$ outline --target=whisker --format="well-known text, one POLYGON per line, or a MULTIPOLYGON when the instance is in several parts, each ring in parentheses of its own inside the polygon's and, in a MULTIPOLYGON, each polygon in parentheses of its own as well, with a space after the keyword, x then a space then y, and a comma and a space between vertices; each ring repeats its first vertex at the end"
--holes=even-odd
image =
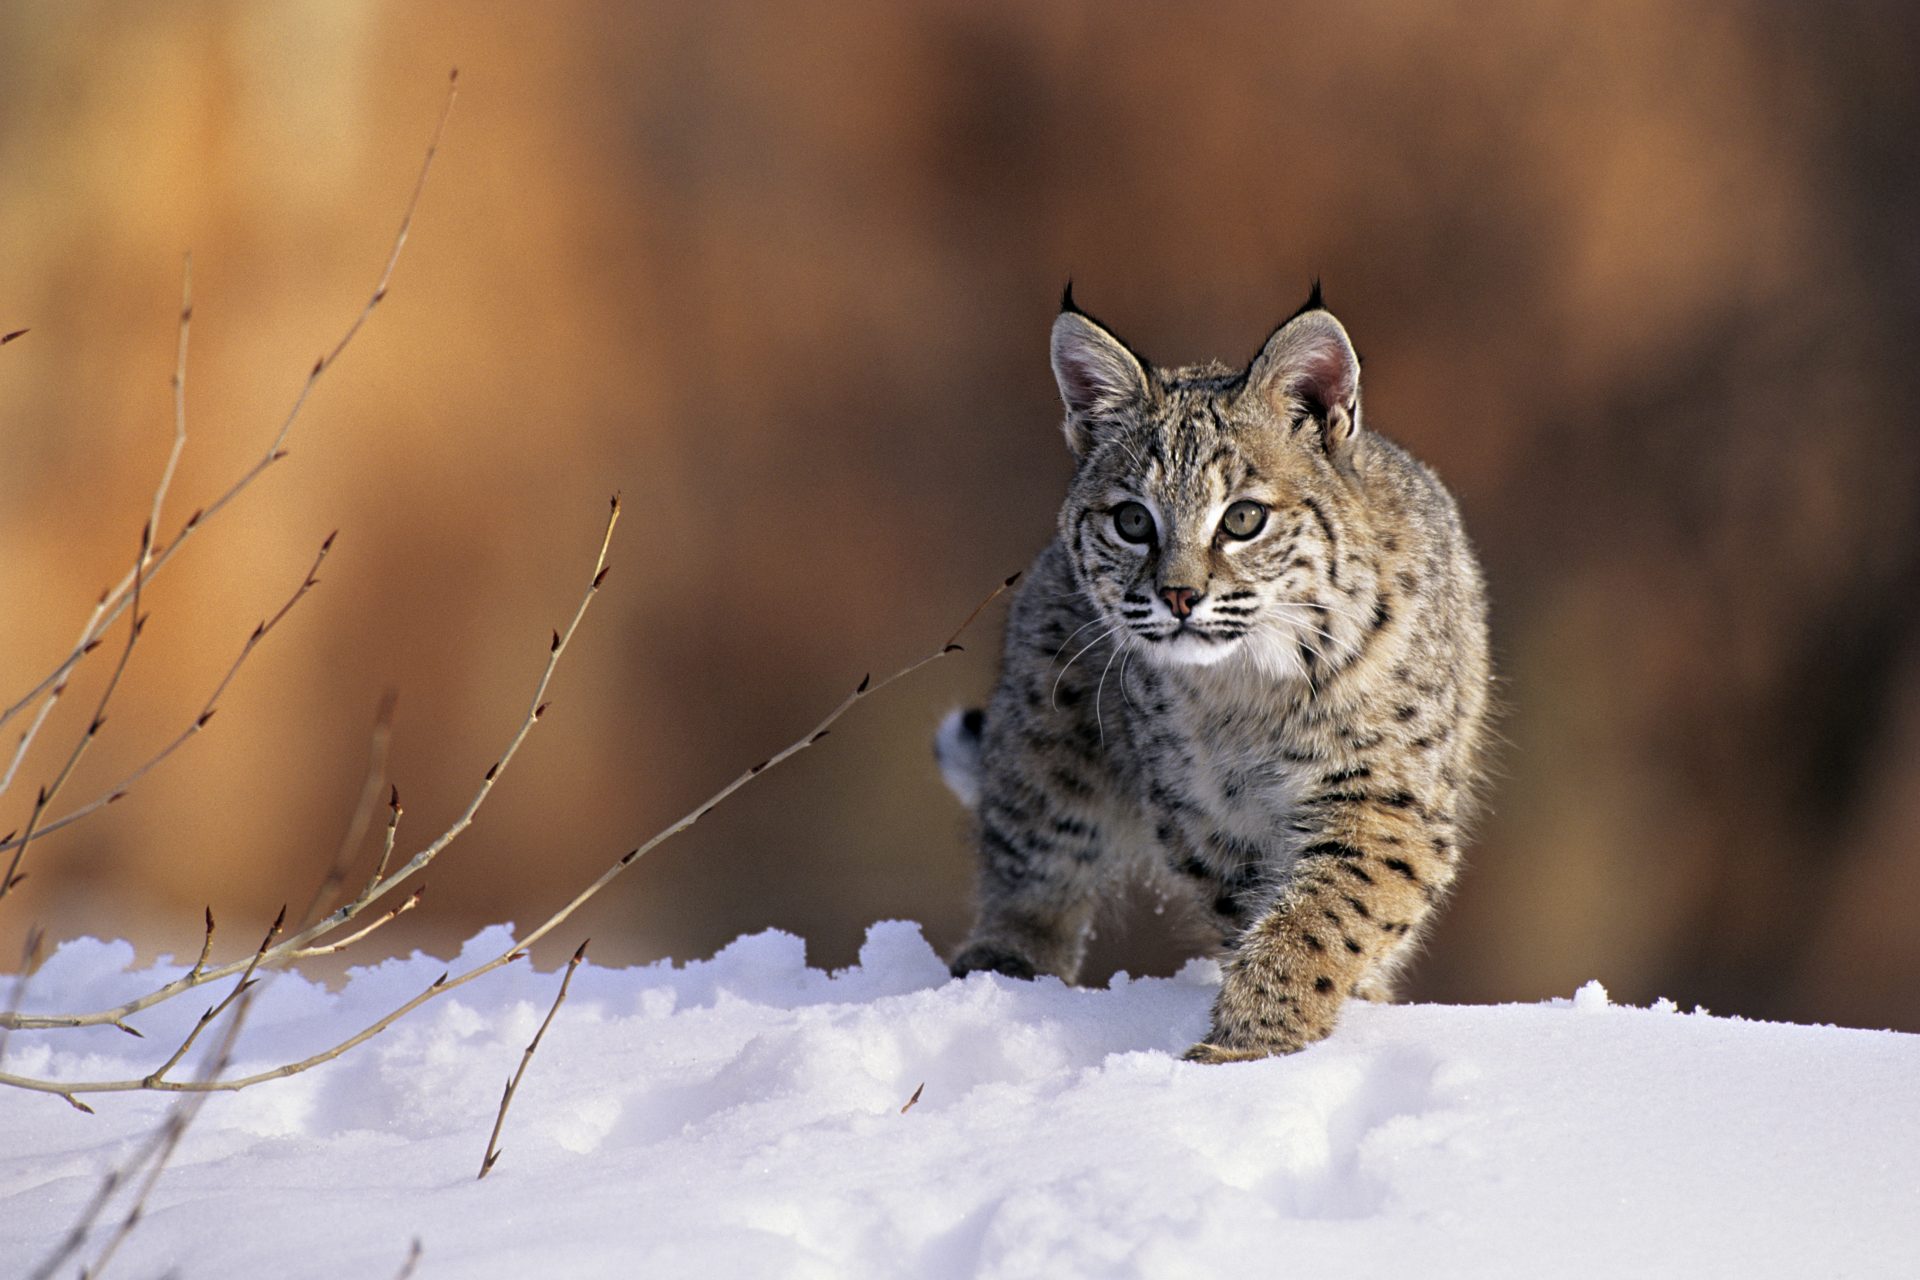
MULTIPOLYGON (((1342 648, 1346 647, 1342 641, 1331 632, 1295 617, 1288 617, 1285 621, 1291 626, 1303 631, 1316 635, 1342 648)), ((1293 602, 1282 601, 1273 603, 1272 608, 1301 610, 1311 614, 1314 607, 1293 602)))
POLYGON ((1097 625, 1102 619, 1097 615, 1092 619, 1071 632, 1056 650, 1053 656, 1053 660, 1057 660, 1069 643, 1080 634, 1089 628, 1097 625))
POLYGON ((1079 651, 1063 666, 1052 687, 1049 700, 1051 708, 1058 711, 1057 694, 1059 684, 1074 663, 1092 649, 1121 629, 1120 625, 1116 624, 1090 642, 1079 651))

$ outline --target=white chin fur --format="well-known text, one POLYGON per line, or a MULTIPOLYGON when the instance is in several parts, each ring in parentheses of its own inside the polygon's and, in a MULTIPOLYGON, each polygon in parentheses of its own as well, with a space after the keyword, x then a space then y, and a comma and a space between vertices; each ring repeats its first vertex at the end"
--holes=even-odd
POLYGON ((1200 667, 1211 666, 1229 657, 1240 647, 1238 641, 1209 641, 1190 634, 1180 634, 1161 644, 1147 646, 1161 661, 1173 665, 1200 667))

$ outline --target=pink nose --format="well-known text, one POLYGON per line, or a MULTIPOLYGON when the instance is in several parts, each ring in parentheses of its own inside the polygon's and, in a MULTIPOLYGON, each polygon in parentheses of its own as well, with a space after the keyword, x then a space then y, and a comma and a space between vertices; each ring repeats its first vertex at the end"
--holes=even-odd
POLYGON ((1182 619, 1189 617, 1200 597, 1198 592, 1188 587, 1163 587, 1159 593, 1166 600, 1174 617, 1182 619))

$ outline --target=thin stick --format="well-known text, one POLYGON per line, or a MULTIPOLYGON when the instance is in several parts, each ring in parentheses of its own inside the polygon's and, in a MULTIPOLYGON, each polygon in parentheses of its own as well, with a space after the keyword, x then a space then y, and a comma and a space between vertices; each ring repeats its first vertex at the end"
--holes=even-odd
POLYGON ((590 939, 585 939, 579 946, 568 963, 558 992, 551 1008, 522 1055, 519 1066, 506 1084, 495 1121, 477 1178, 482 1179, 491 1171, 500 1154, 498 1142, 508 1110, 523 1076, 540 1042, 565 999, 574 973, 583 960, 590 939))
MULTIPOLYGON (((739 775, 692 812, 621 857, 573 899, 510 948, 457 977, 445 972, 423 991, 353 1035, 305 1059, 246 1076, 218 1080, 150 1082, 141 1080, 55 1082, 0 1072, 0 1085, 68 1096, 84 1093, 133 1091, 143 1089, 188 1092, 235 1091, 309 1070, 339 1057, 378 1034, 424 1004, 527 955, 529 949, 648 852, 694 824, 748 782, 824 739, 830 729, 855 703, 961 649, 958 637, 987 606, 1020 578, 1017 572, 993 590, 939 649, 875 683, 869 675, 804 737, 739 775)), ((114 1022, 137 1001, 89 1018, 90 1022, 114 1022)), ((69 1018, 51 1023, 22 1021, 22 1025, 84 1025, 69 1018)), ((165 996, 147 998, 148 1003, 165 996)))
POLYGON ((300 928, 312 924, 325 903, 345 880, 347 869, 364 838, 379 800, 378 792, 385 781, 385 773, 397 696, 396 690, 386 689, 377 707, 365 780, 353 813, 329 869, 318 884, 310 901, 299 917, 300 928))
POLYGON ((255 984, 254 972, 273 941, 284 925, 287 910, 284 905, 257 949, 252 962, 240 980, 226 997, 206 1011, 167 1060, 146 1078, 150 1086, 159 1083, 166 1075, 189 1051, 202 1032, 238 999, 244 996, 255 984))
MULTIPOLYGON (((294 955, 357 918, 398 885, 426 867, 469 825, 495 784, 546 709, 545 695, 558 665, 608 573, 607 555, 620 512, 619 496, 614 495, 591 581, 565 631, 555 631, 544 669, 536 685, 530 708, 499 759, 489 768, 478 790, 456 822, 401 868, 371 884, 356 899, 328 915, 318 923, 295 932, 271 949, 264 962, 266 967, 279 967, 294 955)), ((57 1028, 108 1024, 131 1030, 124 1018, 198 986, 239 972, 247 962, 238 961, 191 973, 114 1008, 84 1014, 14 1015, 0 1023, 21 1028, 57 1028)), ((396 791, 390 829, 399 816, 396 791)), ((210 712, 204 712, 196 725, 203 725, 210 712)))
POLYGON ((209 904, 205 909, 205 937, 201 951, 191 972, 197 975, 205 969, 210 954, 215 932, 215 921, 209 904))
POLYGON ((126 640, 118 661, 99 698, 93 716, 53 781, 40 789, 25 830, 16 842, 11 843, 14 855, 4 876, 0 876, 0 899, 4 899, 25 877, 18 870, 46 811, 72 774, 105 723, 105 711, 125 672, 146 620, 139 607, 144 568, 151 553, 153 526, 143 526, 139 555, 136 562, 131 597, 133 604, 126 640))
MULTIPOLYGON (((92 1265, 81 1272, 82 1280, 97 1280, 116 1252, 141 1221, 149 1198, 184 1136, 210 1095, 200 1093, 180 1099, 157 1132, 150 1167, 130 1207, 92 1265)), ((201 1074, 201 1079, 216 1079, 230 1066, 236 1045, 254 996, 254 984, 245 983, 233 993, 239 1001, 222 1040, 211 1062, 201 1074)))
MULTIPOLYGON (((43 837, 64 828, 125 797, 134 785, 207 726, 216 711, 219 700, 253 652, 291 610, 319 581, 315 575, 337 536, 337 529, 325 540, 300 585, 272 616, 258 624, 193 721, 158 752, 95 799, 68 812, 57 819, 32 827, 23 835, 0 839, 0 852, 15 850, 14 867, 18 866, 28 840, 36 834, 43 837)), ((92 728, 95 733, 101 722, 97 716, 92 728)), ((4 887, 0 885, 0 897, 4 897, 4 887)))
POLYGON ((394 1280, 410 1280, 416 1269, 423 1251, 422 1240, 418 1237, 413 1237, 408 1254, 401 1268, 396 1274, 394 1280))
POLYGON ((503 753, 487 771, 478 790, 452 825, 399 869, 383 877, 365 899, 339 911, 330 920, 337 924, 351 918, 366 902, 377 899, 427 866, 470 825, 503 770, 507 767, 548 706, 545 698, 552 676, 609 571, 606 557, 621 513, 620 496, 616 493, 611 499, 609 513, 591 582, 564 631, 554 629, 546 666, 535 688, 529 711, 503 753))
POLYGON ((391 785, 389 804, 390 815, 386 827, 382 852, 371 875, 357 897, 355 902, 368 902, 376 888, 385 876, 396 844, 398 823, 404 811, 398 795, 397 786, 391 785))
MULTIPOLYGON (((213 502, 191 514, 173 541, 155 552, 143 567, 149 578, 158 573, 195 532, 242 493, 266 470, 287 455, 284 444, 317 381, 336 363, 378 305, 383 301, 406 241, 457 95, 457 68, 450 74, 447 96, 392 247, 373 293, 337 343, 314 364, 280 427, 262 457, 213 502)), ((126 608, 135 575, 129 575, 104 592, 69 654, 45 677, 18 700, 0 712, 0 727, 64 682, 75 666, 89 653, 103 630, 126 608)), ((16 749, 14 763, 0 780, 2 794, 46 714, 43 709, 16 749)))
MULTIPOLYGON (((44 940, 44 930, 36 923, 29 928, 22 952, 21 966, 10 991, 6 1009, 9 1014, 17 1013, 23 1001, 29 980, 39 966, 44 940)), ((12 1028, 0 1022, 0 1061, 4 1061, 5 1049, 12 1028)))
POLYGON ((327 943, 298 949, 287 954, 293 959, 302 959, 331 954, 344 950, 384 925, 418 905, 427 887, 424 882, 406 899, 355 932, 327 943))
POLYGON ((154 493, 148 526, 157 532, 160 527, 164 503, 177 469, 187 436, 185 395, 187 359, 192 311, 192 256, 189 252, 184 259, 182 295, 177 342, 176 364, 171 384, 173 398, 175 434, 171 450, 154 493))
MULTIPOLYGON (((180 269, 180 335, 173 359, 173 445, 154 491, 154 506, 145 521, 149 540, 159 528, 159 516, 173 483, 173 475, 180 465, 180 451, 186 447, 186 336, 194 318, 194 255, 187 253, 185 266, 180 269)), ((5 773, 0 773, 0 794, 6 794, 30 747, 65 690, 65 681, 60 682, 21 735, 5 773)), ((81 636, 81 646, 96 638, 95 626, 107 626, 99 620, 109 601, 103 594, 81 636)), ((133 576, 152 576, 148 569, 155 555, 151 540, 140 551, 140 561, 133 576)))
MULTIPOLYGON (((152 1190, 179 1143, 209 1095, 200 1092, 178 1099, 169 1114, 127 1161, 104 1174, 94 1194, 54 1251, 31 1273, 30 1280, 49 1280, 66 1261, 80 1250, 115 1193, 146 1167, 148 1173, 125 1216, 93 1265, 80 1273, 82 1277, 98 1277, 121 1243, 139 1223, 152 1190)), ((203 1079, 217 1078, 231 1063, 233 1051, 254 995, 251 987, 243 994, 217 1050, 201 1075, 203 1079)), ((68 1100, 90 1111, 69 1096, 68 1100)))
MULTIPOLYGON (((120 1168, 112 1168, 103 1176, 93 1195, 55 1249, 30 1275, 29 1280, 48 1280, 65 1261, 80 1249, 93 1226, 125 1176, 120 1168)), ((135 1168, 146 1159, 152 1148, 150 1138, 149 1145, 129 1165, 135 1168)))

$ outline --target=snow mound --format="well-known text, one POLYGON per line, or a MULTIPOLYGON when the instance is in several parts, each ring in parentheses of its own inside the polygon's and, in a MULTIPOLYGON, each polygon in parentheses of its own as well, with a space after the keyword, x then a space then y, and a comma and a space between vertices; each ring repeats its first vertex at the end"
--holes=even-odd
MULTIPOLYGON (((1920 1252, 1920 1124, 1912 1099, 1920 1036, 1757 1023, 1612 1005, 1599 982, 1541 1006, 1349 1006, 1334 1038, 1288 1059, 1202 1068, 1177 1058, 1204 1031, 1218 967, 1197 961, 1173 979, 1115 979, 1103 990, 977 974, 956 982, 911 923, 873 925, 855 968, 831 974, 806 967, 802 941, 774 931, 740 939, 706 962, 617 970, 583 965, 516 1098, 493 1175, 474 1180, 504 1082, 552 1001, 557 979, 519 966, 451 993, 334 1064, 207 1103, 117 1262, 128 1274, 390 1276, 419 1236, 422 1276, 1160 1277, 1234 1274, 1660 1276, 1900 1275, 1920 1252)), ((90 1117, 50 1097, 0 1089, 0 1258, 29 1267, 52 1249, 99 1182, 164 1114, 167 1098, 100 1096, 90 1117)), ((264 988, 241 1045, 241 1072, 302 1056, 411 997, 454 963, 418 955, 354 971, 338 993, 288 974, 264 988)), ((12 1036, 4 1070, 67 1079, 140 1075, 206 1004, 189 999, 139 1015, 144 1043, 113 1030, 12 1036)), ((28 1008, 107 1006, 181 972, 173 963, 134 973, 128 944, 85 940, 64 945, 29 986, 28 1008)), ((496 926, 463 948, 468 965, 506 947, 512 934, 496 926)))

